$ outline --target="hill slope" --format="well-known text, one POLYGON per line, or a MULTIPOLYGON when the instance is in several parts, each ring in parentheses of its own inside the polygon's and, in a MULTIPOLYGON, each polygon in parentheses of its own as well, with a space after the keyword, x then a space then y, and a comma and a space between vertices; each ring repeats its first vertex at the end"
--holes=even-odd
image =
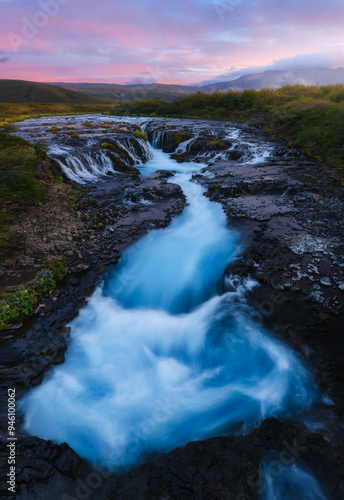
POLYGON ((101 104, 107 102, 96 97, 79 93, 72 90, 57 87, 42 83, 19 80, 0 80, 0 103, 59 103, 82 104, 101 104))
POLYGON ((277 89, 287 85, 292 85, 319 86, 339 84, 344 84, 344 68, 331 69, 329 68, 301 68, 292 70, 268 70, 262 73, 245 75, 235 80, 228 82, 221 82, 209 84, 202 87, 202 92, 209 93, 216 91, 234 90, 239 91, 247 89, 253 89, 258 90, 265 88, 277 89))
POLYGON ((200 89, 199 87, 182 85, 151 83, 153 84, 132 84, 128 85, 97 83, 69 83, 57 82, 52 84, 63 88, 77 91, 86 95, 94 96, 100 98, 123 101, 129 101, 141 99, 150 99, 159 98, 169 102, 181 97, 185 97, 197 93, 200 89))

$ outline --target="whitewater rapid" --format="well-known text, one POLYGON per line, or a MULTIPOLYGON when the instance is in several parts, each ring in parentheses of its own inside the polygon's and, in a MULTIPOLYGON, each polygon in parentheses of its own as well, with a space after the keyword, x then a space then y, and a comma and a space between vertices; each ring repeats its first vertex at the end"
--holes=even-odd
POLYGON ((181 186, 187 198, 188 206, 167 228, 153 231, 125 252, 119 264, 111 271, 71 325, 71 341, 64 364, 55 368, 40 386, 30 391, 23 404, 26 430, 31 434, 60 443, 66 442, 80 455, 95 463, 106 462, 119 469, 139 463, 152 453, 165 452, 188 442, 236 432, 248 432, 265 418, 295 416, 304 412, 319 396, 311 374, 296 353, 254 321, 252 312, 244 295, 257 284, 251 281, 224 277, 225 267, 236 259, 242 248, 240 235, 227 227, 225 215, 220 205, 210 202, 203 194, 203 187, 191 181, 191 174, 205 165, 192 163, 179 164, 161 151, 154 150, 154 159, 139 168, 143 175, 149 175, 158 169, 178 172, 170 181, 181 186))

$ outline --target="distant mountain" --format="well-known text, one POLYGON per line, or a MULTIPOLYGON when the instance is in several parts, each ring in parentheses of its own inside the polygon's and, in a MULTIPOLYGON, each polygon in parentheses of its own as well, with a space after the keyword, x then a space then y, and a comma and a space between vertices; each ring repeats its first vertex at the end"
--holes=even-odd
POLYGON ((187 86, 181 85, 152 83, 148 84, 130 84, 126 85, 99 83, 71 83, 57 82, 51 84, 67 89, 77 91, 84 94, 100 98, 121 101, 130 101, 140 99, 148 99, 159 98, 170 102, 180 97, 185 97, 189 95, 197 93, 201 89, 198 87, 187 86))
POLYGON ((258 90, 264 88, 276 89, 288 85, 293 85, 298 84, 308 86, 320 85, 318 86, 337 84, 344 84, 344 67, 335 69, 325 68, 304 68, 292 70, 268 70, 262 73, 245 75, 233 81, 221 82, 209 84, 200 88, 202 92, 210 93, 216 91, 223 91, 230 90, 241 91, 247 89, 254 89, 258 90))
POLYGON ((155 83, 147 84, 131 84, 127 85, 100 83, 70 83, 58 82, 49 84, 17 80, 0 80, 0 102, 13 103, 24 103, 28 102, 49 103, 97 104, 157 98, 170 102, 178 98, 194 94, 200 91, 206 93, 229 90, 242 91, 246 89, 258 89, 267 88, 276 89, 288 85, 300 84, 305 86, 316 85, 344 84, 344 68, 331 69, 327 68, 303 68, 292 70, 268 70, 262 73, 246 75, 232 81, 213 83, 201 87, 195 86, 160 84, 155 83))
POLYGON ((66 89, 53 86, 47 84, 20 80, 4 80, 0 80, 0 102, 5 103, 42 103, 46 104, 51 103, 63 103, 86 104, 101 104, 106 103, 106 101, 81 93, 66 89))

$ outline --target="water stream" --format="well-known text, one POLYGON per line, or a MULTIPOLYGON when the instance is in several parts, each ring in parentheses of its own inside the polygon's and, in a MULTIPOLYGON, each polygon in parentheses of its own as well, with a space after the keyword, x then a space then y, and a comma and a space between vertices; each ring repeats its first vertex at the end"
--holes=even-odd
POLYGON ((274 450, 272 450, 262 458, 260 469, 260 478, 261 500, 327 500, 328 496, 324 492, 320 484, 307 465, 298 460, 289 459, 289 463, 280 460, 280 454, 274 450))
POLYGON ((72 324, 71 342, 64 364, 56 367, 40 386, 31 391, 24 402, 26 430, 31 434, 60 443, 67 442, 77 453, 93 462, 107 461, 119 468, 134 465, 152 453, 164 452, 191 441, 232 432, 248 432, 264 418, 300 415, 319 396, 312 376, 292 350, 253 321, 251 312, 244 295, 255 283, 222 276, 227 264, 235 259, 241 249, 240 234, 228 228, 221 206, 203 197, 203 187, 190 181, 192 172, 205 165, 192 163, 178 164, 161 151, 155 150, 153 160, 141 167, 142 175, 149 175, 157 169, 177 171, 171 181, 180 185, 187 197, 188 207, 167 228, 153 231, 125 252, 118 266, 111 271, 72 324))

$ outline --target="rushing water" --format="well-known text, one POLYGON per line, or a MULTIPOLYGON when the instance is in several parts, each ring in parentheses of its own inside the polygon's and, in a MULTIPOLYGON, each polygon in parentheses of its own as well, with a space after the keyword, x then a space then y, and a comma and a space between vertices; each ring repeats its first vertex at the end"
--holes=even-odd
POLYGON ((190 181, 192 171, 205 166, 190 163, 178 164, 160 151, 156 151, 153 160, 140 168, 144 176, 158 169, 178 171, 172 180, 182 186, 189 205, 166 229, 153 231, 125 252, 120 263, 106 278, 72 324, 72 340, 63 365, 56 367, 42 385, 30 392, 24 403, 26 429, 32 434, 61 443, 66 442, 82 456, 94 462, 107 461, 117 467, 134 465, 153 452, 163 452, 191 441, 236 431, 247 432, 264 418, 291 416, 303 412, 317 397, 317 390, 310 374, 295 353, 254 321, 245 297, 246 291, 256 285, 252 282, 222 277, 228 263, 233 261, 241 250, 239 234, 227 228, 225 215, 220 206, 204 197, 202 187, 190 181))
POLYGON ((328 496, 324 493, 320 484, 306 464, 291 459, 287 464, 285 460, 281 461, 280 454, 273 450, 262 459, 260 470, 260 487, 262 492, 261 497, 262 500, 327 500, 328 496))

